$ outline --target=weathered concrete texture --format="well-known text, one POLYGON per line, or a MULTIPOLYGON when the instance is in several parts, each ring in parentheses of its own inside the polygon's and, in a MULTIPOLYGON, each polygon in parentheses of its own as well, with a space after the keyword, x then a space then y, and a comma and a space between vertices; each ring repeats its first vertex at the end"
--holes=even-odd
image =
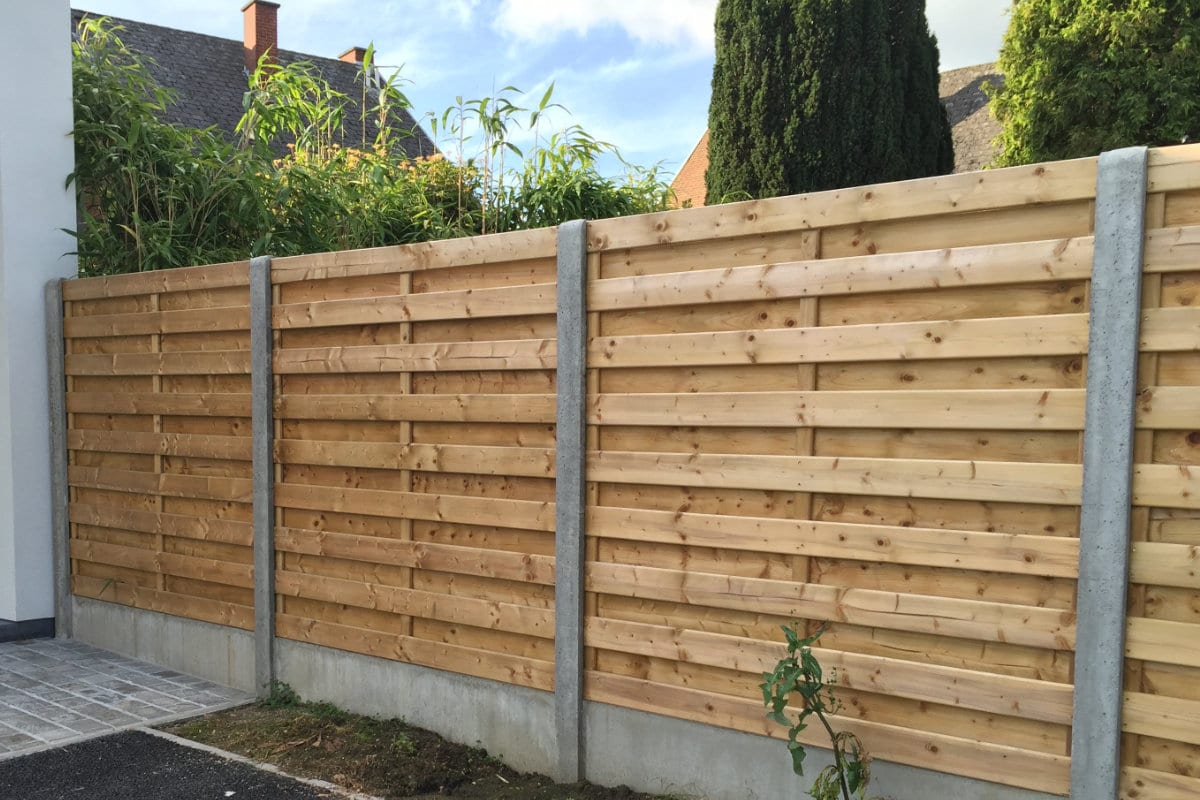
POLYGON ((254 692, 254 638, 249 631, 74 596, 73 601, 74 636, 78 641, 175 670, 247 692, 254 692))
MULTIPOLYGON (((626 785, 641 791, 703 797, 707 800, 792 800, 805 795, 814 775, 832 761, 828 751, 809 748, 806 777, 795 776, 783 741, 589 701, 585 706, 586 779, 602 785, 626 785)), ((872 764, 872 794, 895 800, 1053 800, 1056 796, 875 760, 872 764)))
POLYGON ((53 554, 55 629, 57 637, 69 639, 72 635, 70 590, 70 543, 67 428, 64 317, 62 279, 53 279, 46 284, 45 295, 46 334, 49 400, 51 519, 51 531, 53 554))
POLYGON ((253 551, 255 575, 254 592, 255 614, 255 682, 257 695, 261 698, 269 696, 274 678, 275 605, 274 578, 274 475, 273 340, 271 316, 272 293, 270 256, 253 258, 250 265, 252 401, 253 551))
POLYGON ((276 641, 277 676, 307 700, 326 701, 353 712, 382 717, 400 717, 410 723, 436 732, 453 741, 482 748, 518 770, 549 774, 555 767, 557 758, 554 697, 550 693, 379 658, 282 639, 276 641))
POLYGON ((1095 214, 1095 246, 1091 292, 1083 466, 1079 577, 1077 585, 1077 623, 1071 777, 1072 797, 1100 800, 1116 800, 1119 790, 1121 719, 1130 536, 1134 428, 1138 362, 1147 167, 1147 148, 1137 147, 1103 153, 1099 160, 1095 214))

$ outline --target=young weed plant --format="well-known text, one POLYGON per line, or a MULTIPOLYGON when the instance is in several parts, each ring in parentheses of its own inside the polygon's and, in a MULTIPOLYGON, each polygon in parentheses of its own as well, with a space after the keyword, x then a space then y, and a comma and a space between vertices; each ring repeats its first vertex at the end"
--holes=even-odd
POLYGON ((865 800, 870 777, 869 765, 870 757, 859 739, 851 732, 834 730, 828 718, 841 707, 831 688, 832 677, 828 679, 811 647, 828 628, 827 622, 811 635, 803 636, 792 627, 782 626, 787 642, 787 656, 779 661, 772 673, 763 673, 764 681, 761 685, 768 718, 788 728, 788 747, 794 772, 802 777, 806 751, 798 738, 814 716, 830 738, 834 762, 818 772, 809 794, 817 800, 865 800), (789 704, 799 707, 798 715, 794 718, 788 716, 789 704))

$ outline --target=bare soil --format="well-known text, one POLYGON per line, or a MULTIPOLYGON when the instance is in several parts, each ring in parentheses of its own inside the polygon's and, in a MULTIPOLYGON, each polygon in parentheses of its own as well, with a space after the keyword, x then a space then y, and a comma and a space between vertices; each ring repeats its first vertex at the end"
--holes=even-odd
POLYGON ((246 706, 164 727, 170 733, 278 766, 290 774, 328 781, 357 792, 391 799, 426 800, 449 798, 475 800, 670 800, 632 791, 626 787, 606 788, 586 783, 561 785, 542 775, 517 773, 482 750, 452 743, 433 733, 395 719, 378 719, 344 712, 330 705, 299 702, 292 698, 246 706))

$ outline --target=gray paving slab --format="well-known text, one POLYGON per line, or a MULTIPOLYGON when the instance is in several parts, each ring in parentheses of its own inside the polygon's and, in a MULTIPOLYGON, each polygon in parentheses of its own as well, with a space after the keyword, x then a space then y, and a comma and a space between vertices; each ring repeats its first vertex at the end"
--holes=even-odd
POLYGON ((43 639, 0 644, 0 761, 126 729, 157 724, 227 708, 253 700, 251 695, 177 672, 70 641, 43 639))

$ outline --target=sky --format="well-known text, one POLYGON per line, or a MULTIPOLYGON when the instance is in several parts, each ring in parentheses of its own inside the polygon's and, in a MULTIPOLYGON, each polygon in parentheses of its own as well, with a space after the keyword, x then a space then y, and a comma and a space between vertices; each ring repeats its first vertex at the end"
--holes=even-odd
MULTIPOLYGON (((438 116, 458 98, 483 98, 508 85, 525 92, 513 98, 518 106, 535 106, 553 81, 553 99, 571 114, 556 110, 545 128, 577 124, 597 138, 616 145, 629 162, 646 166, 659 164, 666 175, 674 175, 706 128, 713 56, 714 0, 279 0, 279 36, 281 48, 334 58, 352 46, 375 43, 378 64, 388 73, 399 67, 416 117, 430 112, 438 116)), ((1011 0, 927 0, 927 17, 940 45, 942 70, 996 60, 1011 0)), ((97 13, 241 40, 243 0, 72 0, 72 6, 97 13)), ((518 146, 528 147, 531 135, 513 137, 518 146)), ((608 172, 617 171, 617 162, 610 159, 608 172)))

